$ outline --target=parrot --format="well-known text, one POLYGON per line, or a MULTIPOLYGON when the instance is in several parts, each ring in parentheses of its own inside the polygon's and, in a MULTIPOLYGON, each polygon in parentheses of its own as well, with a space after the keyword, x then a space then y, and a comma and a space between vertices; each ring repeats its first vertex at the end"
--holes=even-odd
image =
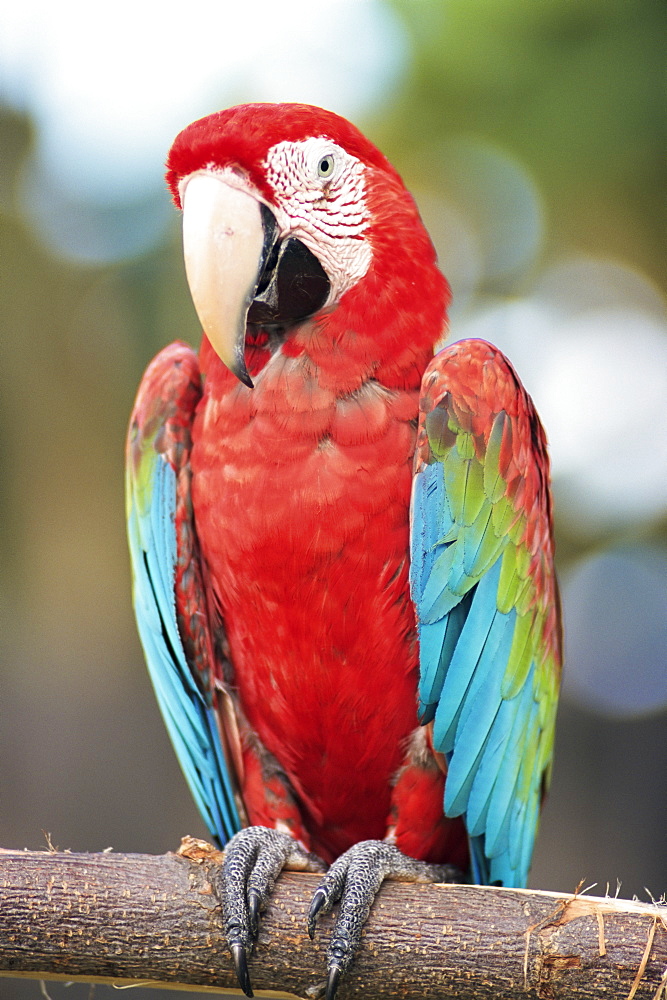
POLYGON ((562 658, 561 612, 555 573, 549 457, 543 424, 510 361, 490 342, 469 338, 437 350, 446 334, 450 290, 415 202, 389 160, 352 123, 328 110, 297 103, 255 103, 232 107, 193 122, 177 136, 168 155, 166 181, 182 218, 185 273, 203 335, 198 353, 182 341, 170 344, 150 363, 139 386, 127 436, 126 497, 135 614, 152 684, 175 751, 207 830, 224 852, 218 889, 225 937, 241 989, 253 996, 248 964, 262 912, 282 869, 320 873, 306 925, 312 939, 320 915, 338 906, 321 991, 331 1000, 360 945, 362 928, 383 879, 525 887, 542 803, 550 782, 562 658))

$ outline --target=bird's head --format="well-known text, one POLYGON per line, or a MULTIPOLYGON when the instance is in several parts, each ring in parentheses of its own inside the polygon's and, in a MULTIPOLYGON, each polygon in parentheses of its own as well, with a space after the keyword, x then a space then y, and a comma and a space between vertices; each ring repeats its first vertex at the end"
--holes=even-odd
MULTIPOLYGON (((412 201, 399 176, 384 155, 348 121, 323 109, 301 104, 249 104, 228 109, 195 122, 179 133, 169 153, 166 176, 176 204, 183 209, 183 236, 187 277, 195 306, 205 332, 222 361, 245 384, 253 386, 245 364, 244 347, 247 324, 287 329, 321 310, 332 308, 365 277, 383 254, 396 271, 400 270, 398 246, 402 234, 409 233, 413 244, 407 258, 425 255, 427 265, 435 269, 435 254, 412 201)), ((448 293, 443 278, 439 295, 443 317, 448 293)))

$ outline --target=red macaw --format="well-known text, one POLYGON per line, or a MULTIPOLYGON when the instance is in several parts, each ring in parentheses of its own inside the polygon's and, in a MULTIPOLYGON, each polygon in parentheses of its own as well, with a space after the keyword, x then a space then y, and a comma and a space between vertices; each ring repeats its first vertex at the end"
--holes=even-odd
POLYGON ((242 989, 252 997, 247 965, 261 908, 283 866, 323 870, 313 853, 331 864, 313 898, 308 928, 340 899, 328 960, 327 998, 331 999, 360 939, 361 927, 383 878, 452 879, 517 886, 526 884, 541 803, 550 772, 561 662, 560 613, 554 569, 547 448, 538 414, 509 362, 496 348, 480 340, 457 343, 432 357, 445 328, 449 290, 414 202, 388 160, 349 122, 325 110, 298 104, 256 104, 232 108, 193 123, 177 137, 169 154, 167 179, 177 206, 182 207, 186 271, 204 335, 198 356, 181 342, 170 345, 148 366, 135 403, 128 440, 128 518, 138 624, 157 698, 187 779, 211 835, 226 846, 221 887, 226 934, 242 989))

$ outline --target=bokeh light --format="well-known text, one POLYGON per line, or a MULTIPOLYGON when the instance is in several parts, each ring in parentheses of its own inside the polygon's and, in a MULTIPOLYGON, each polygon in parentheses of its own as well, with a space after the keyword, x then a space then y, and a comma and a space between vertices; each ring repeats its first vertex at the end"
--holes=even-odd
POLYGON ((667 304, 649 279, 620 263, 581 257, 560 262, 545 269, 528 295, 470 310, 454 330, 457 337, 478 336, 497 344, 510 356, 534 400, 548 431, 555 488, 562 511, 577 520, 577 530, 594 534, 665 515, 667 507, 667 304))
POLYGON ((586 708, 618 719, 638 718, 667 709, 667 556, 648 547, 625 545, 592 555, 577 565, 563 580, 563 603, 566 623, 566 658, 568 665, 563 687, 563 695, 586 708))
POLYGON ((232 5, 193 0, 177 19, 160 15, 153 3, 119 0, 107 16, 82 0, 66 0, 57 6, 42 0, 29 0, 24 4, 7 6, 0 34, 0 93, 9 103, 31 114, 38 130, 34 154, 24 174, 22 198, 35 232, 50 248, 67 257, 97 263, 145 252, 164 232, 167 203, 162 197, 162 163, 174 136, 186 124, 218 107, 245 101, 300 101, 334 107, 350 118, 365 114, 397 86, 407 62, 407 46, 394 14, 377 0, 324 0, 316 5, 303 0, 284 0, 280 5, 261 0, 232 5))

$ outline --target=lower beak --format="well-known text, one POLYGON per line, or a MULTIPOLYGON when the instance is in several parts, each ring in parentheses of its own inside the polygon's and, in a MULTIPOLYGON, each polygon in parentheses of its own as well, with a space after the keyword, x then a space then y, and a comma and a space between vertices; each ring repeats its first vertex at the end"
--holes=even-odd
POLYGON ((201 172, 193 175, 187 180, 181 193, 183 208, 183 242, 187 278, 195 308, 205 333, 221 360, 243 383, 252 388, 253 384, 245 364, 244 350, 247 315, 255 294, 264 265, 277 237, 275 222, 253 194, 241 188, 232 186, 215 173, 201 172))

